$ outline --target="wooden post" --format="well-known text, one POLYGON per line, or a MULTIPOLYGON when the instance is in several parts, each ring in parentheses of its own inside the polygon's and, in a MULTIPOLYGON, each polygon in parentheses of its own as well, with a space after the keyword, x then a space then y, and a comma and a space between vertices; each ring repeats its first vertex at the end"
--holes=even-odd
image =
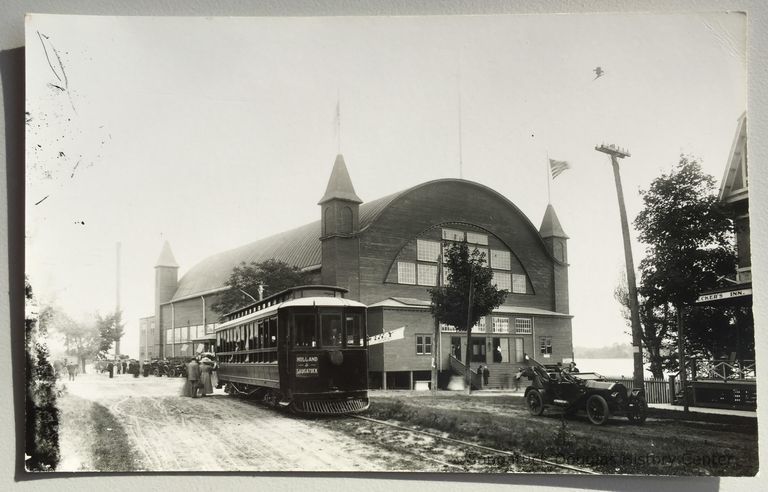
POLYGON ((467 394, 471 394, 471 386, 472 382, 471 373, 471 356, 472 352, 471 341, 471 336, 472 326, 470 326, 471 320, 473 293, 473 275, 471 267, 470 269, 470 280, 468 300, 467 321, 466 332, 467 330, 467 341, 465 367, 465 381, 467 394))
POLYGON ((679 364, 680 372, 679 373, 683 397, 684 413, 689 411, 689 405, 687 391, 687 383, 686 364, 684 340, 685 334, 683 316, 683 306, 679 303, 676 307, 677 311, 678 340, 679 364))
POLYGON ((382 388, 383 390, 387 390, 387 373, 388 372, 384 371, 382 373, 382 388))
POLYGON ((414 382, 413 375, 413 371, 409 371, 409 389, 412 390, 414 389, 414 382))
POLYGON ((599 151, 608 154, 611 158, 619 208, 622 232, 627 276, 627 282, 630 306, 633 350, 633 383, 636 388, 644 388, 644 377, 642 357, 642 336, 634 265, 631 248, 628 223, 618 163, 618 159, 630 156, 629 152, 612 145, 608 146, 602 145, 594 148, 599 151))
POLYGON ((675 379, 676 379, 674 375, 670 375, 668 381, 669 379, 669 388, 670 404, 674 403, 675 399, 675 379))

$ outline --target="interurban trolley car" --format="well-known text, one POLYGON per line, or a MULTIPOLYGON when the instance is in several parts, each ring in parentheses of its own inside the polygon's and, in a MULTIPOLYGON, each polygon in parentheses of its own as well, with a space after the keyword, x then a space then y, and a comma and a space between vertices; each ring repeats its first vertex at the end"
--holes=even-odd
POLYGON ((347 290, 339 287, 311 285, 291 288, 229 314, 216 331, 217 356, 219 361, 218 378, 230 394, 255 396, 274 406, 287 408, 295 413, 308 414, 342 414, 362 411, 368 408, 366 308, 364 304, 344 298, 347 290))

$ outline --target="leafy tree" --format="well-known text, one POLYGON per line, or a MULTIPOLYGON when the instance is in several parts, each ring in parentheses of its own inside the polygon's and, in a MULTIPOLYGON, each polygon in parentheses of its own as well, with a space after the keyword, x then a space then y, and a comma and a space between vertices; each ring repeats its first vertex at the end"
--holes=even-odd
POLYGON ((448 270, 447 285, 430 289, 431 303, 430 309, 434 317, 440 322, 455 326, 457 330, 466 332, 466 354, 465 358, 467 391, 471 391, 470 376, 470 367, 472 350, 471 343, 471 327, 476 325, 480 318, 489 314, 504 301, 507 291, 498 289, 492 282, 493 272, 486 264, 485 253, 475 248, 471 253, 466 242, 452 244, 445 253, 445 263, 448 270))
POLYGON ((59 411, 56 404, 57 396, 56 382, 53 368, 49 360, 49 354, 46 342, 47 334, 44 324, 40 322, 48 316, 44 313, 38 313, 31 286, 25 277, 25 296, 26 386, 25 417, 26 421, 25 444, 25 468, 31 471, 54 471, 60 460, 59 435, 59 411))
POLYGON ((97 314, 96 319, 96 326, 99 333, 99 352, 105 353, 111 349, 113 344, 119 341, 124 334, 124 325, 122 322, 122 314, 119 310, 113 313, 103 316, 97 314))
MULTIPOLYGON (((718 202, 714 178, 704 173, 695 158, 681 155, 679 163, 668 173, 663 174, 652 182, 648 190, 641 192, 644 207, 635 220, 635 226, 639 232, 639 240, 646 244, 645 257, 640 263, 641 277, 639 291, 650 311, 647 321, 674 313, 676 317, 676 330, 671 330, 666 323, 648 323, 644 330, 656 337, 663 336, 665 327, 678 340, 678 353, 684 354, 685 350, 680 335, 685 338, 684 308, 693 304, 698 295, 717 286, 719 279, 735 271, 735 254, 733 246, 733 223, 718 202)), ((680 365, 672 359, 671 364, 680 365)), ((681 378, 686 377, 683 370, 681 378)))
MULTIPOLYGON (((664 378, 664 369, 668 367, 670 362, 669 353, 672 343, 670 339, 670 333, 675 330, 676 310, 668 303, 659 306, 655 305, 647 298, 641 295, 638 300, 639 312, 641 324, 641 337, 644 350, 644 360, 648 363, 654 378, 660 379, 664 378)), ((629 297, 626 281, 626 274, 622 274, 622 282, 615 289, 614 296, 622 307, 622 314, 630 327, 631 319, 629 297)))
POLYGON ((67 355, 76 357, 81 371, 85 374, 85 364, 86 360, 95 357, 101 350, 102 341, 98 327, 93 324, 74 321, 66 314, 52 307, 47 307, 44 312, 46 319, 44 324, 47 329, 52 329, 61 335, 64 339, 67 355))
POLYGON ((229 289, 220 295, 219 299, 211 306, 213 310, 223 315, 252 303, 258 298, 259 286, 263 286, 263 293, 265 297, 295 286, 302 285, 307 282, 308 276, 297 267, 291 266, 283 261, 271 259, 259 263, 253 262, 247 264, 243 262, 234 268, 226 283, 229 289))

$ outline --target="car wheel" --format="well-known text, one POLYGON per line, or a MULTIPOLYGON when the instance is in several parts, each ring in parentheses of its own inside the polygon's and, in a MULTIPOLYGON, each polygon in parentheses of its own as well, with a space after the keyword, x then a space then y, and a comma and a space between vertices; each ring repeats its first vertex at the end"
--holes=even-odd
POLYGON ((152 373, 154 376, 159 377, 160 377, 160 371, 158 369, 154 369, 152 373))
POLYGON ((176 373, 175 369, 171 368, 168 372, 168 377, 171 378, 176 377, 176 373))
POLYGON ((586 402, 586 410, 589 421, 596 425, 603 425, 610 419, 610 411, 606 401, 601 395, 591 395, 586 402))
POLYGON ((642 425, 645 421, 647 417, 647 413, 648 407, 646 400, 643 398, 637 398, 633 403, 633 405, 628 410, 627 416, 630 422, 637 425, 642 425))
POLYGON ((543 413, 544 409, 543 399, 541 393, 537 390, 531 390, 526 397, 526 402, 528 406, 529 412, 533 415, 538 416, 543 413))

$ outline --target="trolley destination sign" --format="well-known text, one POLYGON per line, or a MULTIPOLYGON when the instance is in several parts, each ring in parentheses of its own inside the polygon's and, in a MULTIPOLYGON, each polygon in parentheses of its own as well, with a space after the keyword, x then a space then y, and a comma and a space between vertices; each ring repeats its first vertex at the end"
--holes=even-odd
POLYGON ((752 288, 746 289, 740 289, 723 292, 712 293, 699 296, 695 302, 698 303, 707 302, 717 300, 727 299, 752 295, 752 288))
POLYGON ((314 355, 308 356, 296 356, 296 376, 301 377, 316 376, 318 373, 318 356, 314 355))

